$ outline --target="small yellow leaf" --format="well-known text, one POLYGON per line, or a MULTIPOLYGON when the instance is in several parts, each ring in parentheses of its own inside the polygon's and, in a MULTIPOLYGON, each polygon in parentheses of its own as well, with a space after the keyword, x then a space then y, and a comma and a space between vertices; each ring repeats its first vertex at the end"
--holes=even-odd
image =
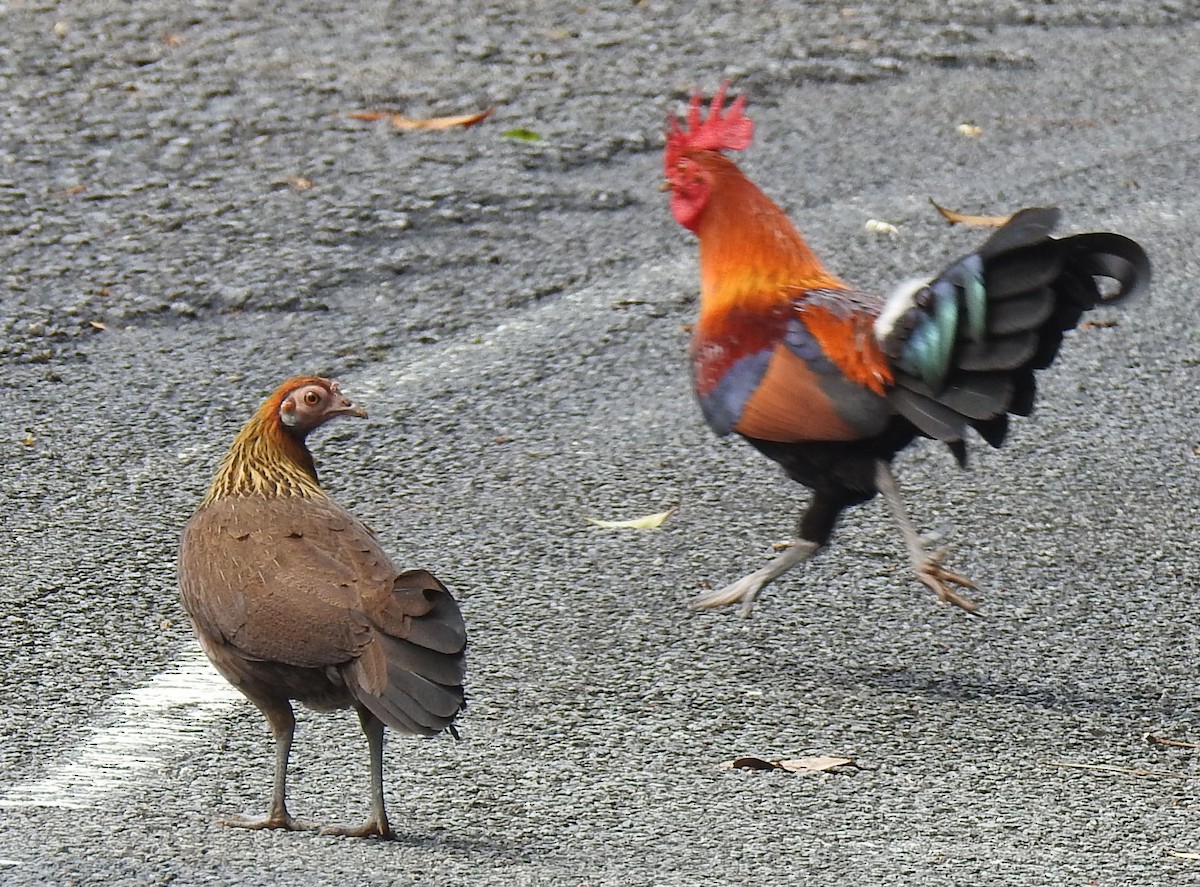
POLYGON ((429 130, 440 130, 458 127, 470 127, 482 121, 491 115, 494 109, 490 107, 481 112, 469 114, 418 119, 408 117, 400 113, 386 110, 355 112, 345 115, 351 118, 366 121, 389 120, 394 128, 408 130, 424 129, 429 130))
POLYGON ((1167 851, 1167 855, 1177 858, 1189 860, 1200 860, 1200 853, 1180 851, 1171 849, 1167 851))
POLYGON ((107 330, 107 325, 100 321, 94 321, 89 321, 89 325, 96 330, 103 331, 107 330))
POLYGON ((977 138, 982 135, 983 131, 978 125, 967 123, 957 125, 956 130, 959 134, 969 138, 977 138))
POLYGON ((962 224, 970 226, 989 227, 1001 227, 1011 219, 1011 215, 1001 216, 987 216, 966 214, 945 208, 930 198, 930 202, 937 211, 951 224, 962 224))
POLYGON ((610 529, 654 529, 660 527, 679 507, 675 507, 663 512, 629 520, 619 521, 612 521, 596 519, 584 516, 589 522, 603 528, 610 529))

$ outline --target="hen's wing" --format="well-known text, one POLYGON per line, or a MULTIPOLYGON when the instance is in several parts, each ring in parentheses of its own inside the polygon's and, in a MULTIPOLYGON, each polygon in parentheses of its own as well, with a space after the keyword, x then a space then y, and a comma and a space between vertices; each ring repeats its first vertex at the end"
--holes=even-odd
POLYGON ((304 667, 336 665, 357 657, 373 637, 365 604, 388 594, 398 573, 367 528, 332 501, 290 497, 239 496, 216 501, 199 510, 186 526, 181 544, 179 581, 184 605, 201 632, 221 638, 246 658, 279 662, 304 667))

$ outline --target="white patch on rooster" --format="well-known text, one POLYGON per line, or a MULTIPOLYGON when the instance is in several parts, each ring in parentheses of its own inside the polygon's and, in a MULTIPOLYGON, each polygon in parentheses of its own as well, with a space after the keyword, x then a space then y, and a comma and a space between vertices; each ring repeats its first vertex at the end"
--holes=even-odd
POLYGON ((884 307, 874 322, 874 333, 877 341, 883 341, 892 334, 896 321, 914 306, 914 296, 931 281, 927 278, 911 278, 895 286, 887 295, 884 307))

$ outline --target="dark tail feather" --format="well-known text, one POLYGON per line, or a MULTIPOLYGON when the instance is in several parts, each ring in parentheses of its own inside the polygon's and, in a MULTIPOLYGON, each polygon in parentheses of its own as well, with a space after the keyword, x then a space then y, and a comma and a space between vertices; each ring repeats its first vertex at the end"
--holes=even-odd
POLYGON ((373 655, 381 657, 384 664, 371 681, 362 679, 356 663, 341 670, 357 699, 387 725, 401 732, 432 735, 452 727, 454 718, 465 705, 464 691, 466 632, 463 618, 454 597, 435 577, 424 571, 408 571, 397 576, 392 594, 370 614, 374 622, 373 655))
POLYGON ((1049 366, 1057 355, 1065 331, 1076 327, 1083 313, 1102 303, 1113 303, 1142 293, 1150 286, 1150 261, 1140 244, 1111 232, 1081 234, 1055 240, 1049 236, 1060 215, 1056 208, 1036 208, 1019 211, 975 252, 952 264, 927 286, 893 295, 876 325, 876 334, 896 373, 896 387, 890 397, 896 410, 926 435, 952 444, 961 440, 966 426, 974 427, 991 446, 1000 446, 1007 433, 1007 414, 1028 415, 1036 398, 1035 370, 1049 366))

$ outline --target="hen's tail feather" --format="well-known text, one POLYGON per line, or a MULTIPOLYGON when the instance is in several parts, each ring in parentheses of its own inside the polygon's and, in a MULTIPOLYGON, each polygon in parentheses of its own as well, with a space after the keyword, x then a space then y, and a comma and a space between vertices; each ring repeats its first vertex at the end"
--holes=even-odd
POLYGON ((465 623, 456 601, 447 589, 434 577, 424 571, 409 571, 398 575, 392 595, 396 605, 383 614, 382 624, 375 624, 372 645, 381 651, 386 667, 386 681, 372 683, 368 690, 354 665, 342 669, 342 673, 356 698, 386 724, 396 730, 421 735, 432 735, 451 727, 455 716, 464 706, 465 651, 466 641, 465 623))
MULTIPOLYGON (((976 252, 952 264, 925 287, 897 292, 876 323, 876 335, 895 372, 895 386, 889 397, 895 409, 925 435, 953 444, 962 440, 966 427, 973 427, 990 445, 999 446, 1007 436, 1008 414, 1028 415, 1036 398, 1035 370, 1051 365, 1058 352, 1065 331, 1075 327, 1084 313, 1100 304, 1118 301, 1145 292, 1150 280, 1150 262, 1144 250, 1131 239, 1109 232, 1081 234, 1061 239, 1048 237, 1059 216, 1057 209, 1038 208, 1019 211, 976 252), (1111 280, 1114 285, 1102 288, 1097 279, 1111 280)), ((964 448, 952 447, 961 460, 964 448)))

